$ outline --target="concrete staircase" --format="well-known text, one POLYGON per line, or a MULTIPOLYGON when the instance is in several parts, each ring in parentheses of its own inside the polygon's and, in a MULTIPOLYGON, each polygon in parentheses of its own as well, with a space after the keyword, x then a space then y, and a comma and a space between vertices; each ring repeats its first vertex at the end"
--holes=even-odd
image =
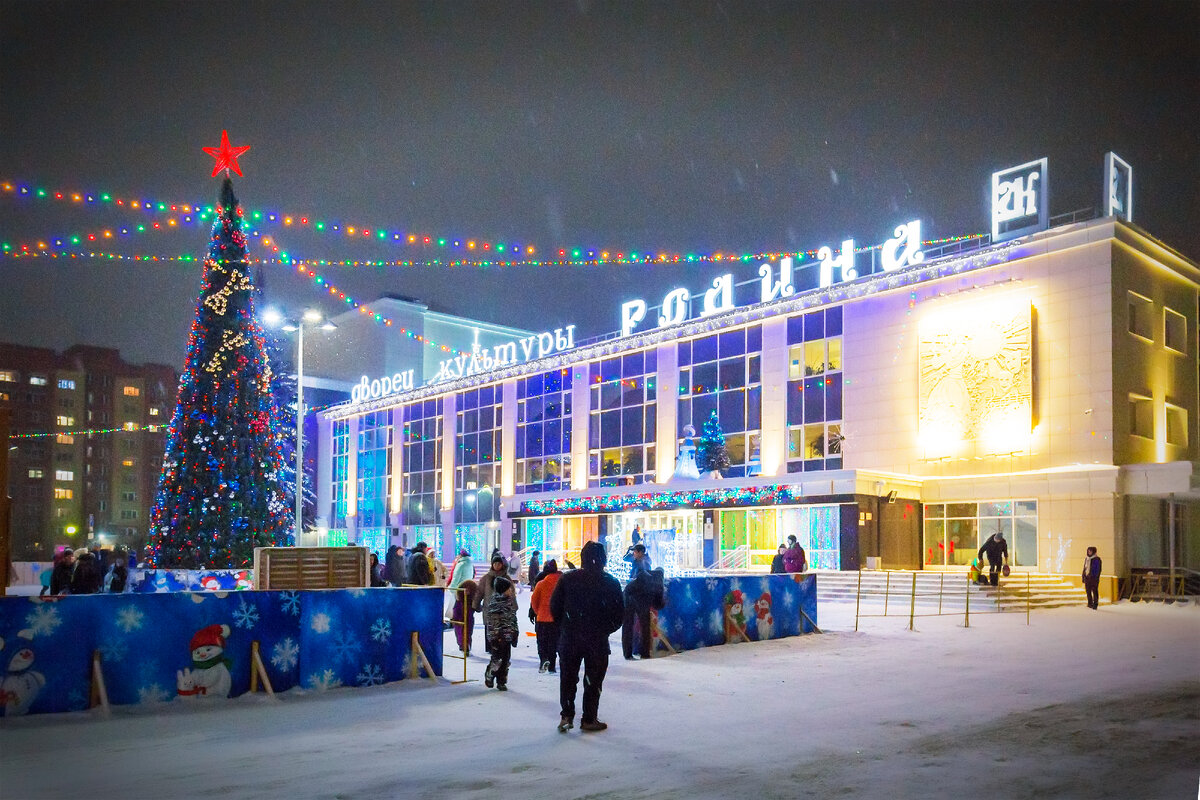
MULTIPOLYGON (((1030 608, 1050 608, 1086 605, 1086 596, 1082 588, 1066 582, 1059 576, 1031 574, 1017 573, 1001 579, 999 588, 969 584, 965 573, 950 572, 916 571, 916 606, 921 612, 928 613, 939 606, 945 611, 958 611, 965 607, 969 591, 971 608, 1023 611, 1028 601, 1030 608)), ((902 613, 910 605, 913 588, 913 572, 863 571, 861 581, 862 605, 881 606, 887 600, 890 612, 902 613)), ((859 572, 817 571, 817 602, 855 603, 859 588, 859 572)))

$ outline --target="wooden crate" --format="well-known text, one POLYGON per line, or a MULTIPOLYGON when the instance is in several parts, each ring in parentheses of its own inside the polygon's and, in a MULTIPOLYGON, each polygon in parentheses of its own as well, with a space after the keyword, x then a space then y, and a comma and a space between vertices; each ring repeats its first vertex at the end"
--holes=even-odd
POLYGON ((254 562, 255 588, 261 590, 300 590, 369 587, 369 549, 365 547, 255 547, 254 562))

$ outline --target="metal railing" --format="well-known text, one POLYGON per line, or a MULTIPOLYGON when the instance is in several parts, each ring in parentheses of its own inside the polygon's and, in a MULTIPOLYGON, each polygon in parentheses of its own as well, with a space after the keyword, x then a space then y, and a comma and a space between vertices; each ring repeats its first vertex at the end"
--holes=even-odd
POLYGON ((706 569, 711 570, 744 570, 748 568, 750 562, 751 552, 749 545, 741 545, 736 548, 726 552, 711 565, 706 569))

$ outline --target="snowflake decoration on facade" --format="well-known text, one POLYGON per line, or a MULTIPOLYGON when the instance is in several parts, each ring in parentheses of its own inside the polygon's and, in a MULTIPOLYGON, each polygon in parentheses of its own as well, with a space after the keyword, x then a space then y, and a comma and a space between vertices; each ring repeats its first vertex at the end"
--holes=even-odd
POLYGON ((390 620, 380 617, 372 625, 370 631, 372 639, 377 642, 386 642, 390 639, 392 632, 392 626, 390 620))
POLYGON ((295 667, 298 662, 299 646, 291 637, 287 637, 274 645, 271 662, 279 671, 284 672, 289 671, 295 667))
POLYGON ((363 687, 367 686, 380 685, 384 682, 384 675, 382 670, 378 665, 368 664, 363 666, 357 676, 358 685, 363 687))
POLYGON ((318 613, 313 616, 311 623, 311 629, 317 633, 329 633, 331 620, 329 615, 324 613, 318 613))
POLYGON ((318 691, 326 691, 333 688, 340 687, 342 684, 341 680, 335 676, 333 669, 327 669, 322 672, 313 674, 309 676, 308 683, 309 687, 318 691))
POLYGON ((119 610, 117 614, 117 626, 121 628, 126 634, 142 627, 143 623, 144 614, 133 605, 128 605, 119 610))
POLYGON ((34 636, 51 635, 62 622, 57 609, 50 605, 40 604, 26 616, 26 623, 34 636))
POLYGON ((336 634, 332 647, 334 663, 351 663, 362 649, 362 643, 350 632, 343 632, 336 634))
POLYGON ((300 599, 298 591, 283 591, 280 596, 281 610, 289 615, 296 616, 300 615, 300 599))
POLYGON ((259 619, 259 612, 256 606, 249 604, 243 599, 239 603, 238 608, 232 613, 235 620, 235 626, 247 629, 253 628, 259 619))
POLYGON ((128 647, 126 643, 118 639, 109 639, 102 643, 97 649, 101 656, 103 662, 112 663, 123 661, 125 656, 128 651, 128 647))
POLYGON ((148 704, 153 704, 165 702, 170 699, 170 695, 161 687, 156 683, 138 689, 138 693, 139 703, 148 704))

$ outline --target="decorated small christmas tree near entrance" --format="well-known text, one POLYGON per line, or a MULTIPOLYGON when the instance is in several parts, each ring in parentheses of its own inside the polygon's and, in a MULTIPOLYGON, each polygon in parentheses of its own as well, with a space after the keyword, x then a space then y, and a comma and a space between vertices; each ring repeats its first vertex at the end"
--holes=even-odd
POLYGON ((701 436, 696 447, 696 463, 700 474, 717 473, 723 477, 728 470, 731 464, 723 433, 715 409, 703 426, 701 436))
POLYGON ((191 334, 151 520, 152 563, 156 566, 191 568, 244 567, 252 563, 254 547, 287 544, 293 529, 292 499, 283 486, 281 436, 262 328, 255 316, 253 285, 248 272, 246 243, 241 212, 228 176, 222 188, 191 334))

